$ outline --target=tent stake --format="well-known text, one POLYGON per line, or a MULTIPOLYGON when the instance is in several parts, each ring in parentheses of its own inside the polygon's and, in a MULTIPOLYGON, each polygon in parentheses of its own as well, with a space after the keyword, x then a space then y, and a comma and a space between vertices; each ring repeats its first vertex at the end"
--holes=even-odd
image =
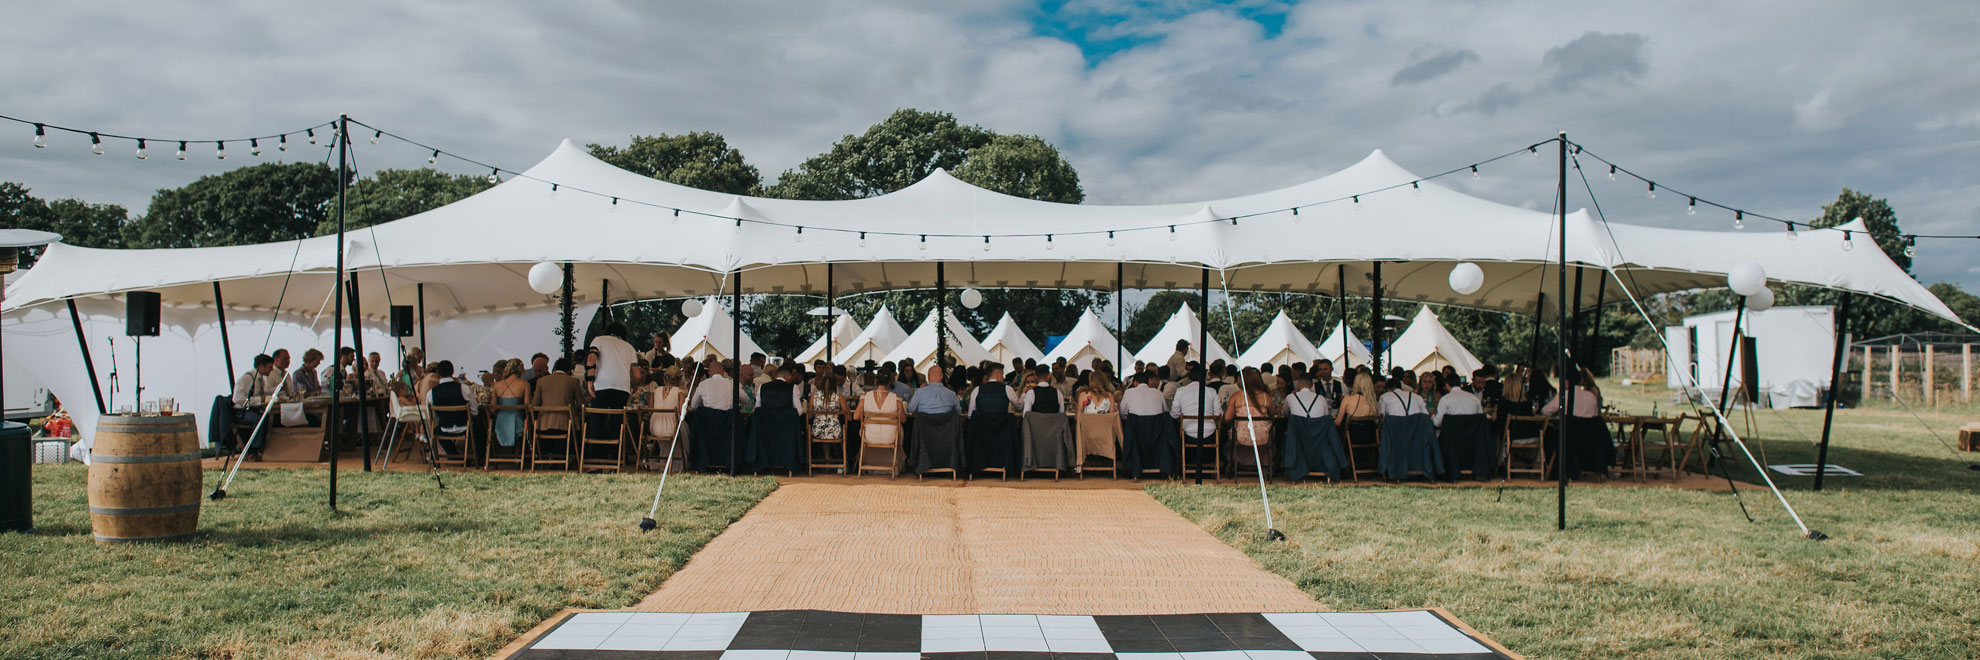
POLYGON ((1840 378, 1847 353, 1847 336, 1849 325, 1849 315, 1853 297, 1852 293, 1844 292, 1840 309, 1836 316, 1837 323, 1832 362, 1831 380, 1828 395, 1825 402, 1825 413, 1818 455, 1817 469, 1812 486, 1813 491, 1821 491, 1826 470, 1833 420, 1841 389, 1840 378))

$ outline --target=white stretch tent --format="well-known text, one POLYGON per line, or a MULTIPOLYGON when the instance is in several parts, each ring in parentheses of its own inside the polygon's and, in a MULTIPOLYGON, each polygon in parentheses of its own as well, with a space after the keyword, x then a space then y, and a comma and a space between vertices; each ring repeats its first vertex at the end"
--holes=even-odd
POLYGON ((798 363, 808 365, 820 360, 829 360, 838 349, 851 346, 863 331, 850 315, 841 311, 837 315, 827 334, 818 339, 795 358, 798 363))
POLYGON ((1439 370, 1445 366, 1453 366, 1461 377, 1469 379, 1473 372, 1484 364, 1457 340, 1427 305, 1421 307, 1407 328, 1390 346, 1391 357, 1390 364, 1416 372, 1439 370))
POLYGON ((995 326, 981 342, 982 347, 998 362, 1008 365, 1014 359, 1028 359, 1045 363, 1045 354, 1036 347, 1016 324, 1008 312, 1005 312, 995 326))
POLYGON ((670 337, 670 354, 685 359, 700 360, 711 353, 722 359, 746 360, 752 353, 763 353, 762 349, 745 333, 740 334, 742 347, 739 352, 735 346, 734 322, 727 309, 711 296, 702 301, 703 311, 697 316, 688 318, 670 337))
MULTIPOLYGON (((1834 351, 1835 331, 1834 309, 1827 306, 1774 307, 1760 312, 1747 311, 1739 334, 1755 338, 1758 384, 1764 404, 1777 408, 1822 406, 1821 394, 1831 379, 1829 358, 1834 351)), ((1717 398, 1723 384, 1728 361, 1734 365, 1731 383, 1736 390, 1744 385, 1744 367, 1732 349, 1732 327, 1736 310, 1686 317, 1681 325, 1664 329, 1669 346, 1668 387, 1680 388, 1686 380, 1676 374, 1692 373, 1698 387, 1717 398)))
POLYGON ((936 311, 931 310, 925 320, 897 347, 884 358, 883 362, 898 362, 904 359, 912 360, 917 370, 924 369, 933 362, 938 350, 938 340, 944 341, 949 353, 959 365, 974 366, 994 359, 963 327, 952 311, 944 310, 943 319, 946 323, 946 338, 938 338, 936 311))
POLYGON ((1278 366, 1288 366, 1296 362, 1311 363, 1319 357, 1319 352, 1311 342, 1299 332, 1285 312, 1280 311, 1252 345, 1235 362, 1244 367, 1255 367, 1268 363, 1278 366))
MULTIPOLYGON (((683 187, 612 167, 567 140, 540 162, 489 190, 450 205, 351 233, 348 265, 353 271, 384 279, 383 291, 363 295, 361 317, 383 324, 390 301, 409 302, 423 284, 428 320, 555 306, 558 297, 531 292, 525 278, 533 263, 573 263, 579 303, 597 303, 605 290, 628 299, 729 294, 822 293, 830 279, 841 294, 933 286, 938 262, 955 282, 987 287, 1188 289, 1212 270, 1230 291, 1372 294, 1371 264, 1383 261, 1385 298, 1543 314, 1537 294, 1554 291, 1557 260, 1602 277, 1612 268, 1636 296, 1721 286, 1734 266, 1756 262, 1772 281, 1841 289, 1897 301, 1958 323, 1952 311, 1877 249, 1843 250, 1846 237, 1868 238, 1861 222, 1825 230, 1712 232, 1599 222, 1584 210, 1567 214, 1564 234, 1553 214, 1476 198, 1405 170, 1378 150, 1340 172, 1278 190, 1200 202, 1119 206, 1050 203, 1009 196, 971 186, 941 171, 896 192, 864 199, 828 201, 751 198, 683 187), (1470 295, 1452 292, 1445 275, 1461 261, 1483 268, 1485 285, 1470 295)), ((231 311, 310 315, 335 284, 337 237, 326 236, 258 245, 148 250, 102 250, 54 243, 32 269, 7 287, 4 310, 57 307, 63 299, 103 298, 135 290, 159 291, 167 308, 211 311, 219 282, 231 311)), ((36 370, 66 402, 87 396, 36 370)), ((1600 287, 1587 287, 1571 307, 1590 307, 1600 287)), ((1152 349, 1164 360, 1174 343, 1152 349)))
POLYGON ((852 340, 843 346, 833 358, 831 362, 852 367, 863 366, 867 360, 880 361, 907 340, 908 334, 898 323, 889 309, 883 305, 876 313, 871 322, 852 340))
POLYGON ((1336 326, 1331 334, 1316 349, 1320 358, 1329 359, 1336 365, 1337 370, 1347 367, 1370 365, 1373 359, 1372 354, 1359 338, 1342 322, 1336 326))
POLYGON ((1117 339, 1108 331, 1099 318, 1090 309, 1084 311, 1076 324, 1042 361, 1055 362, 1061 358, 1082 369, 1090 369, 1093 362, 1100 359, 1115 360, 1119 349, 1117 339))
POLYGON ((1209 339, 1208 359, 1201 359, 1205 352, 1200 341, 1201 321, 1188 304, 1183 304, 1178 309, 1152 339, 1133 355, 1133 359, 1159 365, 1166 364, 1169 357, 1175 353, 1177 340, 1187 340, 1190 346, 1187 356, 1189 360, 1199 360, 1208 363, 1220 360, 1231 362, 1231 356, 1213 337, 1209 339))

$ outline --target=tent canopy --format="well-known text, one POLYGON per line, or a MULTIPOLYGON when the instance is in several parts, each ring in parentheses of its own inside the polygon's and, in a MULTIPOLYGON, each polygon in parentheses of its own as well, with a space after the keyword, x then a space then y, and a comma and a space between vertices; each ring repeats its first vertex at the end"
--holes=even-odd
POLYGON ((1090 369, 1094 361, 1099 359, 1114 360, 1119 350, 1118 341, 1105 327, 1099 317, 1090 310, 1085 310, 1074 326, 1046 357, 1045 362, 1055 362, 1061 358, 1082 369, 1090 369))
POLYGON ((712 353, 723 359, 744 359, 753 353, 763 353, 762 349, 744 332, 741 336, 742 347, 740 353, 736 350, 733 338, 734 321, 726 309, 711 297, 703 301, 703 310, 700 315, 688 318, 670 337, 669 353, 678 357, 698 360, 712 353))
POLYGON ((945 345, 949 354, 959 365, 974 366, 994 359, 963 327, 952 311, 942 310, 942 317, 946 324, 946 337, 938 337, 936 310, 931 310, 923 322, 897 347, 884 357, 884 362, 898 362, 904 359, 912 360, 916 369, 925 369, 933 363, 938 350, 938 341, 945 345))
POLYGON ((829 360, 835 351, 851 345, 863 331, 850 315, 842 311, 837 314, 826 335, 822 336, 794 358, 801 364, 810 364, 819 360, 829 360))
MULTIPOLYGON (((1040 202, 979 189, 940 171, 891 194, 858 200, 814 201, 744 197, 678 186, 615 168, 567 141, 523 174, 455 204, 351 233, 347 258, 359 278, 384 281, 384 294, 363 297, 364 316, 380 321, 389 303, 409 303, 422 283, 429 317, 551 305, 556 298, 529 290, 525 272, 537 261, 573 262, 581 303, 602 297, 651 298, 743 293, 822 293, 829 266, 839 293, 933 286, 937 261, 947 263, 953 283, 985 287, 1188 288, 1213 268, 1230 290, 1371 294, 1370 264, 1385 261, 1383 285, 1388 298, 1532 313, 1539 293, 1553 291, 1559 237, 1554 215, 1472 197, 1406 171, 1379 151, 1334 174, 1278 190, 1203 202, 1112 206, 1040 202), (1446 284, 1450 267, 1468 260, 1485 269, 1485 285, 1474 294, 1456 294, 1446 284)), ((1895 300, 1957 322, 1955 314, 1878 250, 1843 251, 1844 230, 1865 238, 1863 225, 1801 232, 1797 241, 1778 231, 1704 232, 1597 222, 1583 211, 1567 217, 1567 260, 1580 268, 1624 270, 1621 279, 1638 295, 1723 285, 1725 273, 1739 263, 1758 262, 1772 280, 1844 289, 1895 300)), ((213 305, 212 282, 222 282, 229 307, 308 313, 333 285, 337 239, 328 236, 259 245, 157 250, 103 250, 56 244, 6 294, 7 309, 44 305, 70 297, 157 290, 169 306, 213 305)), ((1597 287, 1585 287, 1578 307, 1593 304, 1597 287)))
POLYGON ((1205 350, 1199 345, 1203 336, 1201 332, 1201 321, 1189 305, 1183 304, 1178 309, 1158 332, 1132 357, 1136 360, 1162 365, 1175 353, 1177 340, 1186 340, 1191 344, 1186 357, 1191 360, 1199 360, 1208 363, 1220 360, 1230 362, 1232 357, 1213 337, 1209 337, 1208 360, 1201 359, 1205 350))
POLYGON ((1391 364, 1417 372, 1439 370, 1446 365, 1454 367, 1460 376, 1467 378, 1484 364, 1459 342, 1440 321, 1427 305, 1421 307, 1406 330, 1390 346, 1391 364))
POLYGON ((1045 362, 1045 354, 1036 347, 1017 325, 1007 311, 980 344, 998 362, 1008 364, 1014 359, 1028 359, 1040 362, 1045 362))
POLYGON ((1268 363, 1278 366, 1288 366, 1296 362, 1313 362, 1320 354, 1311 341, 1298 331, 1284 311, 1280 311, 1260 336, 1236 361, 1242 367, 1254 367, 1268 363))
POLYGON ((832 358, 832 363, 853 366, 861 366, 868 360, 880 361, 907 340, 908 334, 898 323, 888 307, 883 305, 864 330, 843 346, 832 358))
POLYGON ((1372 364, 1373 355, 1357 336, 1342 322, 1336 326, 1331 334, 1317 347, 1318 357, 1334 361, 1338 369, 1372 364))

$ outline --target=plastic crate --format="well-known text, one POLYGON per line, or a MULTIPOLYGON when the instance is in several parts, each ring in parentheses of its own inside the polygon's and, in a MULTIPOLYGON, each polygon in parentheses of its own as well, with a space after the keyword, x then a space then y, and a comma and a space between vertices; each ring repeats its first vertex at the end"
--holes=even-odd
POLYGON ((71 443, 64 440, 37 440, 32 443, 33 464, 60 464, 68 462, 70 458, 69 452, 71 443))

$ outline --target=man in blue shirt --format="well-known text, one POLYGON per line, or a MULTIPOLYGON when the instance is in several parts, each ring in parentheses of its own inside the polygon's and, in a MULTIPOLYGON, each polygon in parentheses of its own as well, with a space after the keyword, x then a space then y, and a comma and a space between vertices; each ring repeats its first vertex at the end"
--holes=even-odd
POLYGON ((943 372, 940 365, 929 367, 927 384, 914 391, 906 410, 911 414, 937 414, 954 412, 959 409, 959 397, 943 383, 943 372))

